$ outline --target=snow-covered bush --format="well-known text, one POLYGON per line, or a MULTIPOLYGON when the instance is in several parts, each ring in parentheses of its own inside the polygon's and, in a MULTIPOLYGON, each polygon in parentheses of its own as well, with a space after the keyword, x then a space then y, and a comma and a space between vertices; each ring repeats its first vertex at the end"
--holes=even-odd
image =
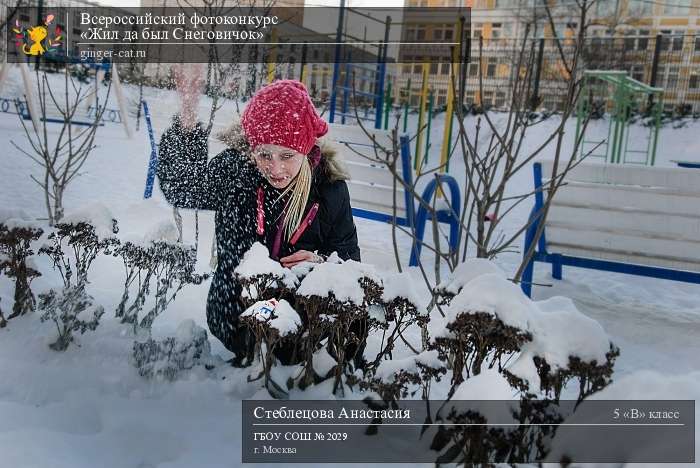
MULTIPOLYGON (((298 314, 303 333, 291 333, 285 336, 274 336, 275 349, 283 342, 286 348, 295 350, 291 359, 292 363, 301 363, 304 370, 297 383, 303 389, 326 378, 331 369, 335 378, 334 392, 342 387, 342 376, 351 374, 362 358, 357 351, 363 349, 366 338, 369 305, 380 303, 382 291, 380 277, 371 267, 351 260, 344 262, 334 254, 323 264, 303 264, 287 270, 277 262, 270 260, 268 250, 261 244, 256 242, 246 254, 235 272, 237 280, 243 285, 244 303, 250 307, 257 301, 277 300, 298 314), (324 352, 320 353, 322 341, 326 344, 324 352), (314 359, 324 361, 314 366, 314 359), (327 368, 327 364, 332 361, 332 369, 327 368)), ((269 350, 265 356, 269 359, 263 367, 269 371, 274 359, 266 321, 258 321, 250 311, 255 308, 247 310, 251 313, 241 317, 243 324, 249 327, 256 337, 258 350, 263 344, 269 350)))
POLYGON ((270 371, 275 361, 274 355, 275 349, 283 339, 295 341, 302 328, 302 321, 298 314, 286 300, 282 299, 278 301, 272 299, 257 302, 240 315, 240 319, 252 332, 256 340, 256 354, 258 354, 263 365, 261 376, 264 376, 264 383, 270 394, 276 397, 286 397, 288 392, 270 378, 270 371))
POLYGON ((380 302, 382 293, 382 280, 373 267, 351 260, 343 262, 331 260, 318 265, 303 279, 296 292, 296 304, 306 312, 308 331, 306 346, 307 351, 304 385, 310 384, 314 379, 313 354, 320 339, 328 336, 327 345, 328 352, 336 359, 334 393, 343 389, 342 378, 346 372, 353 370, 346 368, 348 364, 358 364, 362 357, 356 354, 363 348, 366 340, 369 307, 380 302))
POLYGON ((396 404, 398 400, 418 396, 426 400, 430 399, 431 382, 438 382, 445 373, 452 383, 446 394, 446 402, 428 417, 431 421, 444 422, 422 436, 431 439, 431 449, 437 450, 437 463, 470 463, 494 460, 512 463, 541 459, 547 454, 559 423, 573 412, 580 402, 610 384, 615 359, 619 353, 598 323, 580 313, 569 299, 558 297, 538 302, 529 299, 495 267, 479 260, 457 271, 441 285, 440 294, 444 294, 442 311, 433 308, 427 328, 429 335, 428 350, 403 359, 385 360, 365 374, 359 387, 373 392, 387 404, 396 404), (513 401, 510 406, 500 401, 490 406, 465 406, 468 400, 485 399, 513 401), (578 392, 574 406, 560 401, 564 387, 573 382, 568 394, 578 392), (535 423, 503 427, 466 425, 510 421, 517 423, 535 423))
MULTIPOLYGON (((44 231, 33 222, 21 211, 1 209, 0 214, 0 273, 4 273, 15 281, 14 305, 12 312, 7 318, 10 319, 34 310, 36 301, 30 287, 32 280, 42 274, 33 266, 28 258, 35 254, 31 247, 32 242, 38 240, 44 231)), ((5 326, 5 320, 0 311, 0 326, 5 326)))
POLYGON ((117 222, 108 209, 100 205, 95 205, 65 216, 62 222, 56 224, 53 231, 48 236, 49 243, 41 247, 39 252, 50 257, 63 280, 63 288, 59 290, 53 289, 39 295, 38 309, 42 312, 41 321, 53 321, 58 331, 58 340, 50 345, 52 349, 60 351, 66 349, 73 340, 72 332, 78 331, 82 334, 89 330, 95 330, 104 311, 102 306, 94 304, 94 298, 86 292, 90 267, 99 254, 110 254, 119 243, 115 235, 118 231, 117 222))
POLYGON ((420 389, 422 399, 428 399, 430 391, 430 384, 434 381, 439 382, 447 372, 446 364, 439 360, 437 351, 429 350, 406 358, 383 360, 376 369, 371 369, 364 379, 358 382, 361 389, 376 392, 384 402, 395 402, 402 399, 415 397, 420 389))
POLYGON ((406 330, 415 325, 421 328, 424 336, 429 318, 427 310, 429 304, 425 296, 420 294, 420 289, 408 273, 397 273, 382 276, 382 293, 381 300, 382 306, 376 306, 369 309, 370 324, 371 328, 382 329, 382 339, 380 350, 372 363, 373 367, 378 365, 383 358, 391 359, 393 350, 397 340, 406 330))
POLYGON ((73 340, 73 332, 79 332, 83 334, 88 330, 95 330, 104 311, 102 306, 94 304, 94 298, 85 292, 85 284, 67 285, 60 291, 52 289, 45 293, 39 294, 39 304, 38 309, 42 312, 41 321, 53 321, 58 331, 57 341, 49 345, 53 350, 62 351, 66 349, 73 340))
POLYGON ((293 292, 299 283, 298 277, 292 270, 282 267, 280 263, 269 258, 269 250, 257 241, 248 251, 235 271, 236 276, 243 289, 243 303, 248 308, 260 299, 271 299, 271 298, 292 300, 293 292))
POLYGON ((74 286, 83 286, 88 283, 88 272, 93 262, 100 253, 110 254, 115 247, 119 245, 119 241, 115 235, 118 231, 117 221, 107 209, 99 204, 62 217, 62 221, 54 225, 54 231, 49 234, 48 239, 50 243, 42 246, 39 252, 50 257, 61 276, 65 287, 74 286))
POLYGON ((165 310, 186 284, 201 284, 209 275, 195 273, 196 255, 195 247, 177 241, 176 227, 170 225, 161 226, 149 233, 142 239, 124 242, 117 248, 113 250, 113 255, 121 258, 125 268, 125 278, 122 296, 116 310, 116 317, 121 319, 122 323, 128 323, 149 330, 154 320, 165 310), (139 315, 153 291, 154 304, 139 321, 139 315), (131 300, 130 291, 135 282, 137 286, 136 296, 131 300), (155 290, 150 289, 155 285, 155 290))
POLYGON ((168 337, 161 341, 157 341, 151 338, 144 342, 134 342, 132 359, 135 366, 141 376, 149 378, 159 376, 171 381, 175 380, 181 373, 200 365, 207 367, 212 365, 213 359, 206 330, 198 326, 191 320, 185 320, 178 326, 175 336, 168 337))

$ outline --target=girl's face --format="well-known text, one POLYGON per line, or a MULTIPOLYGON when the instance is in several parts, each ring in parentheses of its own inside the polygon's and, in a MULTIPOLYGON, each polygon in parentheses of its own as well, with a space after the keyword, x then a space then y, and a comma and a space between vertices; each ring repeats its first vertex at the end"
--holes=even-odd
POLYGON ((287 187, 299 172, 305 156, 302 154, 292 149, 277 145, 269 144, 258 145, 252 153, 257 167, 269 183, 274 187, 278 189, 283 189, 287 187))

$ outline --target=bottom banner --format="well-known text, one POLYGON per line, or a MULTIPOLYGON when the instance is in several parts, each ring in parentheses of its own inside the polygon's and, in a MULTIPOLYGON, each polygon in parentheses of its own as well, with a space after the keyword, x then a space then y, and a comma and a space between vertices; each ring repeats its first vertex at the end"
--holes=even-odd
POLYGON ((515 400, 511 401, 401 401, 390 404, 374 401, 243 401, 242 463, 266 462, 303 463, 339 462, 486 463, 575 462, 580 463, 691 463, 695 461, 694 445, 695 405, 694 400, 650 401, 585 401, 578 404, 574 401, 515 400))

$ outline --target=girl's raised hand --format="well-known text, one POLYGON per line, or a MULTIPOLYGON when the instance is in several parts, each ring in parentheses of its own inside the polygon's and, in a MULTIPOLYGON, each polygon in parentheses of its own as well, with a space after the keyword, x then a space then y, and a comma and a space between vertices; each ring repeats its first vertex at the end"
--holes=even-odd
POLYGON ((180 114, 182 127, 187 130, 191 130, 196 126, 199 100, 202 93, 204 84, 203 67, 199 62, 194 64, 178 64, 174 66, 173 71, 176 89, 180 100, 180 114))

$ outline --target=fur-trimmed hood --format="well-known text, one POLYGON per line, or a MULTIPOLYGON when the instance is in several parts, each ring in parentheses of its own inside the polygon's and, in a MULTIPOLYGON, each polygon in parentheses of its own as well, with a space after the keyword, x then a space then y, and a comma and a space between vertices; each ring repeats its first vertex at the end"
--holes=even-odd
MULTIPOLYGON (((348 180, 349 176, 335 147, 327 139, 323 138, 318 140, 322 158, 318 168, 329 182, 334 182, 340 180, 348 180)), ((250 146, 241 126, 238 122, 225 129, 218 133, 216 137, 230 148, 242 154, 250 154, 250 146)))

